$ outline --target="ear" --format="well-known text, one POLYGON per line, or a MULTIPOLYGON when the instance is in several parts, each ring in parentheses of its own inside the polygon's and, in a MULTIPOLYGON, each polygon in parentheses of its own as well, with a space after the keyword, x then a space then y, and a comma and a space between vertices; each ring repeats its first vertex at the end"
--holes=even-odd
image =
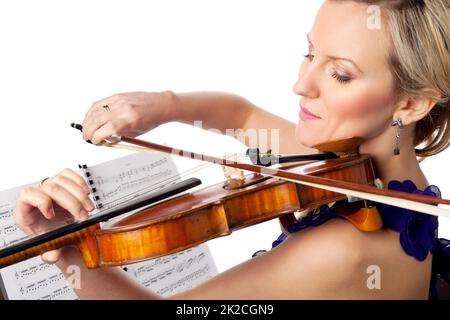
POLYGON ((400 119, 402 120, 402 124, 406 126, 410 124, 418 122, 422 119, 429 113, 439 100, 441 95, 436 90, 430 89, 423 89, 422 94, 414 97, 406 96, 399 101, 397 108, 394 114, 394 120, 400 119))

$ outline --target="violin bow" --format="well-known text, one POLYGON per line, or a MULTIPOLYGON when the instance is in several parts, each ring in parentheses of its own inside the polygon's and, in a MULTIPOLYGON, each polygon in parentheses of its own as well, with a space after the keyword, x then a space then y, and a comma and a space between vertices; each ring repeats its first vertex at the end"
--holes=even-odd
MULTIPOLYGON (((318 188, 333 192, 407 209, 432 215, 450 218, 450 210, 448 209, 437 207, 437 204, 450 205, 450 200, 392 190, 378 188, 345 181, 341 181, 315 176, 311 176, 253 164, 242 163, 232 160, 224 160, 220 158, 180 149, 170 147, 134 138, 123 136, 113 135, 110 139, 106 139, 97 145, 113 148, 129 150, 141 152, 158 152, 212 163, 273 177, 279 178, 283 180, 295 183, 318 188)), ((80 125, 76 127, 72 123, 72 127, 81 130, 80 125)))

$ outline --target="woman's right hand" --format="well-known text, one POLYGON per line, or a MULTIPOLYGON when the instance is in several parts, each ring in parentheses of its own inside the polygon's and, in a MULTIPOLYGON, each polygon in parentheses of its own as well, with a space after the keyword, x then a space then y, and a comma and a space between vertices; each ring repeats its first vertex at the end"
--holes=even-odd
MULTIPOLYGON (((72 222, 76 219, 80 221, 86 220, 89 216, 88 212, 93 210, 95 206, 89 197, 90 189, 83 178, 71 169, 64 169, 62 172, 51 178, 46 179, 42 184, 38 184, 27 187, 21 190, 13 215, 14 221, 22 231, 30 235, 38 235, 44 233, 72 222)), ((43 260, 53 264, 61 258, 61 251, 58 249, 47 252, 42 255, 43 260)))
POLYGON ((120 93, 98 101, 94 103, 88 111, 83 122, 83 138, 97 144, 114 134, 135 137, 145 133, 150 130, 164 123, 172 120, 173 111, 175 110, 174 105, 176 100, 174 94, 168 90, 163 92, 140 92, 120 93))

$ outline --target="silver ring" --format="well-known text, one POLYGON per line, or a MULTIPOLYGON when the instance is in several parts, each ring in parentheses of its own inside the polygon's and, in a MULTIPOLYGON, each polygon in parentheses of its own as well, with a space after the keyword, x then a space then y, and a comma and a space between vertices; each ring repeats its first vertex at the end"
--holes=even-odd
POLYGON ((43 179, 39 182, 39 186, 43 186, 44 182, 50 178, 51 177, 47 177, 43 179))
POLYGON ((104 105, 103 108, 104 111, 109 112, 111 111, 109 106, 108 105, 104 105))

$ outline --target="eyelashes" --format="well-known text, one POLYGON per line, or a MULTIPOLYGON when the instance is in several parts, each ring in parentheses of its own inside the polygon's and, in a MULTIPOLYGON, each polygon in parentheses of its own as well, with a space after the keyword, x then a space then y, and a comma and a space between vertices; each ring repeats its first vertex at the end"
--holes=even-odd
POLYGON ((315 55, 313 55, 309 53, 309 54, 304 55, 305 58, 307 59, 311 62, 313 60, 314 56, 315 55))
MULTIPOLYGON (((350 83, 353 79, 351 77, 343 75, 340 74, 335 71, 332 71, 334 72, 330 75, 334 78, 340 83, 342 84, 346 84, 350 83)), ((315 56, 310 53, 307 54, 303 56, 311 62, 313 61, 314 57, 315 56)))
POLYGON ((334 71, 331 76, 337 80, 338 82, 346 84, 350 82, 352 79, 351 77, 345 76, 339 74, 335 71, 334 71))

